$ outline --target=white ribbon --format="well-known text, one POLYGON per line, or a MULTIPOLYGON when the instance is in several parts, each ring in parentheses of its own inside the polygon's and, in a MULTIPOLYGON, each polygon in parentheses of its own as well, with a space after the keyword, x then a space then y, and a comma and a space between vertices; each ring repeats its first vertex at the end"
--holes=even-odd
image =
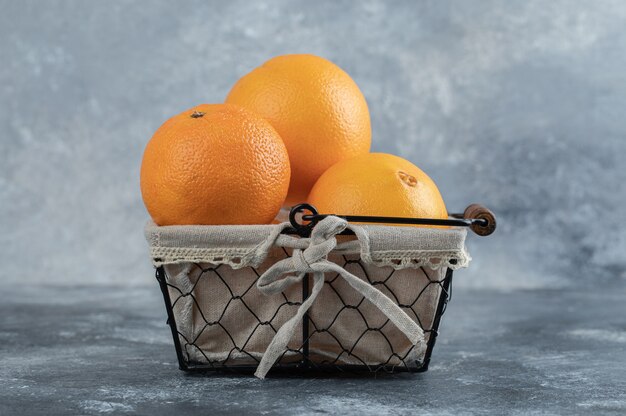
POLYGON ((258 280, 257 287, 263 294, 269 295, 282 292, 290 285, 300 282, 309 273, 313 273, 313 285, 311 293, 298 309, 295 315, 280 328, 270 343, 261 360, 255 373, 258 378, 263 379, 274 364, 285 351, 297 327, 323 288, 325 272, 334 272, 340 275, 346 282, 375 306, 411 341, 412 345, 418 348, 423 348, 425 342, 423 329, 414 321, 395 303, 388 297, 369 283, 350 273, 337 264, 327 260, 328 255, 338 244, 335 236, 347 228, 353 229, 358 236, 362 233, 348 225, 347 221, 335 216, 328 216, 321 221, 313 228, 310 239, 300 239, 300 243, 308 242, 308 246, 303 250, 297 248, 293 250, 292 257, 281 260, 268 269, 258 280))

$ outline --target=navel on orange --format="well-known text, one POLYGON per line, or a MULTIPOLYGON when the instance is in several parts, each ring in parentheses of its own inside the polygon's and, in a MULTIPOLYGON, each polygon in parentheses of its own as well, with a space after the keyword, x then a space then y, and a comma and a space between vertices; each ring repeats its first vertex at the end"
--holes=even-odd
POLYGON ((444 202, 437 187, 428 175, 412 163, 397 156, 381 153, 371 153, 339 162, 326 171, 318 180, 310 192, 308 200, 320 213, 333 214, 425 218, 446 219, 448 215, 444 202))
POLYGON ((143 200, 150 215, 158 225, 211 224, 268 224, 273 220, 283 203, 287 193, 290 176, 290 167, 287 151, 280 137, 273 127, 263 118, 235 105, 225 104, 197 106, 169 119, 157 130, 145 149, 141 170, 141 188, 143 200))
POLYGON ((288 150, 292 171, 287 203, 292 204, 304 201, 314 183, 326 170, 339 161, 369 152, 371 140, 370 116, 365 98, 352 78, 338 66, 327 60, 313 55, 300 54, 275 57, 241 78, 233 87, 227 97, 226 102, 240 105, 257 113, 268 120, 281 136, 288 150))

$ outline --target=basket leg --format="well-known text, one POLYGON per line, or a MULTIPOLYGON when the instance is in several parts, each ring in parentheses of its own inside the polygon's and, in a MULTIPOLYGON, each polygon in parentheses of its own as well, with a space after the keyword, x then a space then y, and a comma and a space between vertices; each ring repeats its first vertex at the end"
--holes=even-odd
POLYGON ((167 324, 169 325, 172 335, 178 360, 179 368, 184 371, 188 371, 189 369, 187 364, 183 357, 180 341, 178 334, 177 327, 172 306, 166 279, 166 274, 163 266, 159 266, 156 270, 156 278, 159 283, 163 296, 168 316, 167 324))
POLYGON ((453 270, 448 268, 444 279, 441 285, 442 289, 440 294, 438 303, 426 350, 423 364, 419 371, 427 371, 431 357, 432 352, 437 339, 439 325, 447 304, 450 298, 450 292, 453 274, 453 270))

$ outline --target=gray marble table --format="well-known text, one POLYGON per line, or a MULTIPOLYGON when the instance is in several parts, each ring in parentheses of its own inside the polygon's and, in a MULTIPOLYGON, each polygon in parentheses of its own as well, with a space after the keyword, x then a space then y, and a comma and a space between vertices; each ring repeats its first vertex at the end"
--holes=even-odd
POLYGON ((190 376, 178 370, 157 282, 151 287, 45 287, 4 288, 0 293, 0 415, 138 414, 161 415, 188 414, 370 414, 375 415, 398 414, 456 415, 473 414, 626 414, 626 284, 619 282, 574 290, 554 290, 502 292, 456 290, 442 323, 441 331, 429 372, 376 377, 271 377, 263 381, 247 376, 190 376))

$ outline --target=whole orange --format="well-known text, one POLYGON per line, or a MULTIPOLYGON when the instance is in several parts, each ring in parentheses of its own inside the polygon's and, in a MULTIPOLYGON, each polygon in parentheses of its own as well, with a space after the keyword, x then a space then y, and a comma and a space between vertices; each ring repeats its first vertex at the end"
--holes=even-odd
POLYGON ((381 153, 372 153, 339 162, 326 171, 315 184, 307 200, 321 213, 332 214, 382 216, 444 219, 448 217, 446 208, 438 188, 429 176, 411 162, 397 156, 381 153))
POLYGON ((300 54, 275 57, 238 80, 226 98, 226 102, 237 104, 252 110, 268 120, 280 134, 288 150, 292 170, 291 181, 287 199, 288 204, 303 202, 319 176, 331 166, 341 160, 368 153, 371 142, 370 116, 366 100, 356 84, 347 73, 330 61, 314 55, 300 54))
POLYGON ((197 106, 169 119, 154 133, 145 150, 141 167, 141 190, 145 205, 154 222, 160 225, 207 224, 269 224, 280 209, 287 194, 290 175, 290 169, 287 151, 280 137, 273 127, 263 118, 235 105, 216 104, 197 106))

